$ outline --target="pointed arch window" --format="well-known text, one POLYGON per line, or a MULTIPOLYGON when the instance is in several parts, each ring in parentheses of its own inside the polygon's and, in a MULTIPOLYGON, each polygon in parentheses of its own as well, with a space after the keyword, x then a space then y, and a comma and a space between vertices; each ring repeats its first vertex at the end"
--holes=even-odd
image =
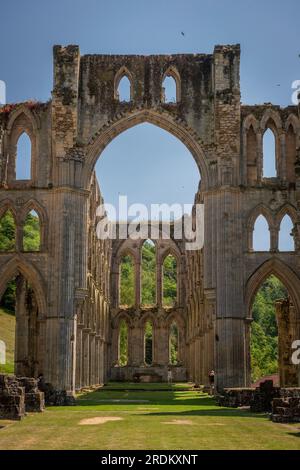
POLYGON ((156 246, 152 240, 145 240, 142 246, 141 261, 141 301, 142 305, 147 306, 151 306, 155 305, 156 301, 156 246))
POLYGON ((128 326, 126 320, 122 319, 120 323, 119 330, 119 340, 118 344, 119 352, 119 356, 118 360, 119 366, 126 366, 128 363, 128 326))
POLYGON ((167 70, 167 71, 164 75, 162 85, 162 102, 167 103, 176 103, 180 101, 180 77, 176 69, 171 68, 167 70))
POLYGON ((122 67, 117 74, 115 78, 114 93, 114 95, 115 99, 121 102, 130 102, 132 99, 133 92, 132 87, 132 78, 130 72, 124 67, 122 67))
POLYGON ((23 228, 23 250, 31 252, 36 251, 40 251, 41 247, 41 229, 40 218, 38 214, 35 210, 32 210, 27 214, 23 228))
POLYGON ((269 251, 270 249, 270 233, 268 223, 266 219, 263 215, 259 215, 256 220, 254 225, 253 236, 253 250, 256 251, 269 251))
POLYGON ((178 361, 179 355, 179 332, 178 327, 176 322, 172 322, 170 329, 169 338, 169 363, 173 365, 174 365, 178 364, 179 360, 178 361))
POLYGON ((176 257, 169 253, 165 258, 163 264, 163 307, 172 307, 176 304, 177 298, 177 261, 176 257))
POLYGON ((0 251, 4 252, 8 252, 15 251, 16 247, 16 224, 14 216, 11 210, 7 210, 1 218, 0 221, 0 251))
POLYGON ((263 177, 268 178, 277 177, 276 153, 276 141, 274 133, 271 128, 267 128, 263 136, 263 177))
POLYGON ((282 219, 281 221, 279 233, 279 251, 294 251, 295 249, 293 234, 292 235, 293 227, 293 223, 289 215, 287 213, 282 219))
POLYGON ((148 320, 145 325, 144 334, 144 360, 145 364, 149 366, 152 365, 153 361, 153 326, 152 322, 148 320))
POLYGON ((132 307, 135 303, 135 269, 133 257, 129 254, 126 254, 121 257, 120 266, 120 279, 119 277, 120 289, 119 302, 120 306, 127 307, 132 307))
POLYGON ((29 180, 32 178, 31 171, 31 142, 30 138, 26 132, 23 132, 20 136, 17 143, 16 160, 16 180, 29 180))

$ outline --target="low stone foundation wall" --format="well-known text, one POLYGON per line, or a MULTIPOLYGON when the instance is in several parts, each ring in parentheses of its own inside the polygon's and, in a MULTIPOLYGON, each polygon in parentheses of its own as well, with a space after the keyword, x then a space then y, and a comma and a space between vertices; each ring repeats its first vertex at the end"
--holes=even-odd
POLYGON ((75 404, 75 399, 73 395, 69 395, 66 391, 60 391, 55 389, 51 384, 47 383, 45 383, 41 380, 39 383, 39 389, 44 393, 45 399, 45 404, 48 406, 70 406, 75 404))
POLYGON ((217 397, 217 402, 220 406, 236 408, 244 406, 248 406, 252 412, 269 412, 272 421, 285 423, 290 422, 300 422, 300 388, 286 388, 274 387, 272 381, 265 381, 258 387, 254 389, 250 388, 232 388, 224 389, 223 394, 217 397))
POLYGON ((220 406, 230 407, 234 407, 249 406, 252 412, 271 412, 272 406, 272 400, 280 396, 280 387, 274 387, 272 381, 266 381, 261 383, 259 387, 254 388, 234 388, 224 389, 223 394, 217 397, 217 401, 220 406))
MULTIPOLYGON (((111 368, 110 381, 139 382, 167 382, 168 378, 168 366, 135 367, 131 366, 125 366, 123 367, 117 366, 111 368)), ((183 382, 187 380, 186 368, 182 366, 171 366, 170 368, 172 372, 172 382, 183 382)))
POLYGON ((273 422, 287 423, 290 422, 300 422, 300 398, 286 397, 288 398, 275 398, 272 403, 272 411, 271 418, 273 422))
POLYGON ((39 391, 37 380, 32 378, 21 378, 11 375, 0 374, 0 419, 5 419, 20 420, 28 412, 40 412, 44 410, 45 406, 43 392, 39 391))

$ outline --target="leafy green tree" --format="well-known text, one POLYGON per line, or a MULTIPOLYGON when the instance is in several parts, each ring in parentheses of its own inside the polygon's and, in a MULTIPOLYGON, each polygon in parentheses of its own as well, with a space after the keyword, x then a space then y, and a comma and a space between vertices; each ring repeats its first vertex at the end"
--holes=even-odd
MULTIPOLYGON (((23 247, 25 251, 38 251, 40 248, 40 227, 39 218, 35 211, 32 211, 27 215, 23 229, 24 238, 23 239, 23 247)), ((16 235, 16 229, 15 220, 10 210, 8 210, 0 220, 0 251, 15 251, 16 235)), ((8 311, 13 312, 15 308, 15 303, 16 287, 15 280, 11 280, 8 284, 5 292, 1 300, 0 305, 2 307, 8 311)))
POLYGON ((121 320, 119 330, 119 365, 122 366, 126 366, 128 362, 128 328, 127 324, 125 320, 121 320))
POLYGON ((0 251, 15 251, 16 235, 16 229, 15 220, 11 211, 9 209, 3 216, 0 221, 0 251))
POLYGON ((177 263, 176 259, 173 255, 169 254, 165 259, 163 265, 163 305, 167 307, 171 307, 175 305, 177 297, 177 263))
POLYGON ((251 351, 251 359, 252 381, 254 382, 264 376, 276 373, 278 372, 278 332, 276 318, 275 304, 276 300, 287 298, 288 294, 285 288, 278 278, 272 275, 265 281, 257 293, 254 301, 252 310, 253 320, 251 328, 251 341, 250 345, 251 351))
POLYGON ((24 251, 40 251, 40 223, 39 218, 35 211, 31 211, 27 216, 23 228, 23 247, 24 251))
POLYGON ((134 286, 135 282, 135 271, 132 256, 126 255, 122 257, 120 265, 120 305, 130 307, 134 305, 135 301, 135 290, 134 286))
POLYGON ((170 330, 170 336, 169 343, 170 351, 170 355, 169 359, 171 364, 176 365, 178 362, 178 345, 179 339, 178 328, 176 324, 177 323, 172 323, 170 330))
POLYGON ((146 240, 143 245, 142 250, 142 262, 141 266, 142 272, 142 281, 141 285, 142 297, 142 304, 146 306, 156 304, 156 252, 154 243, 150 240, 146 240))

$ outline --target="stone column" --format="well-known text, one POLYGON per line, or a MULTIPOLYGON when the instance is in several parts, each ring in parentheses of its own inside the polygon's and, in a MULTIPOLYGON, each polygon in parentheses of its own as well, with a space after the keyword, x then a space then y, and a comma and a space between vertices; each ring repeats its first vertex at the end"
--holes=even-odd
POLYGON ((89 385, 92 386, 96 384, 96 362, 95 355, 96 357, 95 339, 96 333, 92 331, 89 335, 89 343, 90 341, 89 350, 89 385))
POLYGON ((29 353, 28 349, 29 331, 29 324, 28 313, 26 309, 26 282, 23 276, 18 275, 16 279, 16 304, 15 308, 16 320, 15 345, 15 374, 24 376, 29 375, 28 369, 29 365, 29 353))
POLYGON ((90 332, 90 328, 84 328, 82 331, 83 336, 82 343, 83 347, 82 362, 82 370, 83 386, 86 387, 90 385, 89 380, 89 366, 90 350, 89 352, 90 345, 89 336, 90 332))
POLYGON ((82 324, 78 324, 77 327, 76 349, 76 384, 75 386, 76 390, 80 390, 82 386, 82 362, 83 346, 82 348, 83 335, 82 331, 84 327, 84 325, 82 324))

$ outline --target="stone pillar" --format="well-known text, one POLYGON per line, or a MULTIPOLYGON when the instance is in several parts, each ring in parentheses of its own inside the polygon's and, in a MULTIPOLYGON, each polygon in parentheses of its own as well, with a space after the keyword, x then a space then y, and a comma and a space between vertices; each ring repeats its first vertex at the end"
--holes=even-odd
POLYGON ((28 366, 29 368, 29 353, 28 349, 29 329, 29 324, 28 313, 26 309, 26 282, 23 276, 18 275, 16 279, 16 304, 15 308, 16 320, 15 347, 15 374, 23 376, 29 375, 28 366))
POLYGON ((90 341, 89 350, 89 385, 92 386, 96 384, 96 362, 95 357, 96 353, 95 342, 95 332, 91 332, 89 335, 89 343, 90 341))
POLYGON ((222 388, 231 387, 243 387, 247 386, 247 370, 246 368, 247 360, 245 348, 245 318, 217 318, 216 322, 217 334, 219 339, 217 343, 216 350, 217 357, 216 358, 216 385, 219 392, 222 388))
POLYGON ((132 344, 131 351, 131 362, 133 367, 138 367, 142 364, 144 363, 144 345, 142 340, 143 338, 142 329, 136 321, 131 331, 132 342, 130 343, 132 344))
POLYGON ((77 327, 76 349, 76 377, 75 386, 76 390, 80 390, 82 386, 82 367, 83 363, 82 359, 83 349, 82 345, 83 339, 83 335, 82 331, 84 327, 84 325, 82 324, 78 324, 77 327))
POLYGON ((297 366, 292 363, 292 348, 291 348, 293 340, 298 339, 299 329, 299 320, 293 307, 289 300, 280 300, 275 303, 278 326, 278 347, 280 383, 280 386, 285 387, 294 387, 298 385, 298 375, 297 366), (297 325, 297 332, 295 327, 297 325))
POLYGON ((83 386, 86 387, 90 385, 89 380, 89 366, 90 350, 89 352, 90 345, 89 336, 90 332, 90 328, 84 328, 82 331, 83 336, 82 343, 83 347, 82 362, 82 372, 83 386))

